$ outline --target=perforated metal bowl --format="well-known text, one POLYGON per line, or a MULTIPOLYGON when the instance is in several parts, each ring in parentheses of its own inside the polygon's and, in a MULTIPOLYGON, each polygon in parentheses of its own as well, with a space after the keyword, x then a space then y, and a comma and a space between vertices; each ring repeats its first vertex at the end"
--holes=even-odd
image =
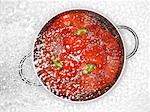
MULTIPOLYGON (((114 24, 107 18, 103 15, 98 12, 88 10, 76 9, 74 10, 70 10, 62 12, 58 14, 48 21, 41 30, 37 37, 35 39, 34 43, 32 51, 23 58, 20 63, 19 69, 19 73, 21 77, 21 79, 27 83, 27 84, 32 85, 39 86, 43 86, 47 91, 51 93, 51 91, 46 87, 38 76, 39 76, 38 72, 34 63, 36 60, 35 56, 37 51, 36 52, 35 48, 37 44, 34 44, 36 43, 42 44, 41 37, 42 33, 46 31, 51 24, 59 17, 65 14, 68 14, 74 12, 83 12, 87 14, 90 14, 91 17, 95 19, 108 31, 117 39, 119 46, 121 50, 120 66, 116 76, 114 79, 105 89, 97 91, 93 93, 91 93, 84 95, 79 99, 75 99, 71 101, 85 101, 97 98, 102 96, 108 92, 117 82, 121 76, 122 73, 127 59, 131 58, 136 52, 138 48, 139 44, 139 42, 137 34, 130 28, 126 26, 120 25, 117 26, 114 24), (36 83, 32 82, 26 78, 25 77, 22 71, 23 67, 23 64, 26 59, 31 56, 32 56, 33 66, 37 76, 41 84, 36 83), (132 33, 135 40, 135 46, 133 50, 130 54, 126 55, 125 50, 125 45, 121 34, 119 30, 120 29, 125 29, 131 32, 132 33)), ((66 96, 59 96, 59 98, 66 99, 66 96)), ((56 96, 55 94, 54 96, 56 96)))

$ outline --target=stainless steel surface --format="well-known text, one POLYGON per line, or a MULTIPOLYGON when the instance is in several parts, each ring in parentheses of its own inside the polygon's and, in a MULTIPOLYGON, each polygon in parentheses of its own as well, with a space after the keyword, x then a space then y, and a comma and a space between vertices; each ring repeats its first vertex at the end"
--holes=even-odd
POLYGON ((30 52, 22 58, 19 64, 19 73, 21 80, 30 85, 39 86, 43 86, 39 83, 33 82, 26 78, 23 72, 23 65, 26 60, 26 59, 30 57, 32 53, 30 52))
POLYGON ((127 54, 126 58, 128 59, 132 57, 137 51, 139 46, 139 39, 135 31, 129 27, 127 26, 121 25, 116 26, 120 29, 125 29, 129 31, 133 34, 135 41, 135 45, 133 51, 131 53, 127 54))

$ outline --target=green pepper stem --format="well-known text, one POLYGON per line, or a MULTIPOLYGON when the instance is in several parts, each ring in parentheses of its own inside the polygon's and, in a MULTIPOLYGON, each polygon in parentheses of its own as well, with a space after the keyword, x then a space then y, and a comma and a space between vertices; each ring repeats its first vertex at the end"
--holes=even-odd
POLYGON ((91 73, 95 68, 95 65, 93 64, 87 64, 87 66, 88 68, 82 72, 85 74, 91 73))
POLYGON ((54 64, 55 64, 57 69, 60 70, 62 69, 62 64, 55 59, 57 58, 53 58, 51 59, 54 64))
POLYGON ((81 29, 80 29, 75 32, 74 33, 78 36, 82 36, 83 33, 88 31, 86 30, 88 29, 83 28, 81 29))

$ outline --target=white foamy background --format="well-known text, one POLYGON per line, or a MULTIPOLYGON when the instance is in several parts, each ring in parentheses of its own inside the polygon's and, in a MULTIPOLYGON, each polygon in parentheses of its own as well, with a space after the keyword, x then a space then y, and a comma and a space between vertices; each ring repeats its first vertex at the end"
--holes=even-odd
MULTIPOLYGON (((22 1, 16 0, 11 1, 7 0, 0 0, 0 112, 86 112, 84 111, 91 112, 150 112, 150 57, 150 1, 144 0, 127 0, 123 1, 119 0, 113 0, 109 1, 103 0, 57 0, 46 1, 38 0, 39 1, 31 0, 27 0, 22 1), (31 51, 34 39, 44 24, 52 17, 62 11, 74 8, 81 8, 94 10, 103 14, 113 21, 116 25, 121 24, 126 25, 134 29, 138 36, 139 36, 140 44, 138 51, 135 56, 127 60, 125 70, 123 74, 121 79, 111 92, 110 92, 102 98, 92 102, 83 104, 75 104, 63 101, 46 92, 42 87, 38 87, 30 86, 21 81, 18 72, 19 61, 21 60, 24 55, 31 51)), ((28 78, 34 81, 37 81, 34 75, 34 72, 32 66, 31 58, 25 62, 25 67, 24 72, 28 78)), ((132 35, 126 31, 121 30, 125 41, 127 52, 128 53, 132 50, 134 46, 131 39, 132 35)))

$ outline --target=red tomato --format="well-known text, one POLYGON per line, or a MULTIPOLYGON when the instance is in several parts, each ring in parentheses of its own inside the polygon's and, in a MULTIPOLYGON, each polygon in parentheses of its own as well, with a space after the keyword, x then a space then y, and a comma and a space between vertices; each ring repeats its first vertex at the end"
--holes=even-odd
POLYGON ((72 16, 73 20, 72 18, 72 24, 77 27, 80 28, 84 28, 85 26, 85 20, 87 17, 85 13, 76 13, 72 14, 72 16))
POLYGON ((64 41, 63 45, 64 45, 66 51, 71 54, 75 55, 79 55, 86 46, 87 45, 86 38, 87 35, 85 33, 81 35, 83 36, 77 36, 76 34, 70 33, 68 34, 66 34, 65 38, 64 36, 64 41))
POLYGON ((80 87, 82 88, 82 92, 87 93, 94 92, 102 87, 101 86, 99 83, 99 81, 96 76, 92 75, 94 76, 87 74, 85 76, 84 74, 81 78, 81 86, 80 87))
POLYGON ((108 56, 119 57, 120 57, 121 53, 119 46, 116 40, 114 39, 110 39, 109 41, 105 43, 106 48, 106 52, 108 56))
POLYGON ((92 36, 96 36, 94 37, 98 38, 96 37, 100 38, 100 36, 106 32, 101 26, 96 23, 94 24, 91 25, 91 24, 85 27, 89 30, 89 31, 93 33, 92 36))
POLYGON ((62 64, 62 69, 60 70, 55 71, 56 75, 56 78, 61 80, 59 82, 58 84, 57 82, 57 89, 59 92, 59 94, 63 95, 67 96, 66 95, 71 97, 76 95, 81 92, 79 90, 79 86, 78 82, 75 81, 77 80, 75 80, 78 74, 79 69, 79 65, 80 66, 78 62, 72 58, 69 54, 65 52, 66 53, 61 53, 58 58, 58 59, 62 64))
POLYGON ((74 26, 78 28, 82 28, 86 26, 85 25, 84 21, 86 18, 87 17, 85 13, 73 13, 71 14, 66 14, 58 18, 53 22, 52 26, 55 26, 52 28, 57 29, 62 28, 70 26, 74 26))
POLYGON ((57 71, 56 73, 56 77, 58 77, 63 78, 67 80, 71 80, 77 75, 79 66, 79 63, 70 56, 69 54, 65 53, 61 53, 59 56, 59 60, 62 64, 62 69, 57 71))
POLYGON ((85 50, 81 56, 81 60, 86 63, 89 64, 95 64, 99 66, 99 67, 103 65, 101 64, 104 64, 106 60, 105 50, 99 46, 97 45, 98 46, 93 46, 89 49, 85 50))

